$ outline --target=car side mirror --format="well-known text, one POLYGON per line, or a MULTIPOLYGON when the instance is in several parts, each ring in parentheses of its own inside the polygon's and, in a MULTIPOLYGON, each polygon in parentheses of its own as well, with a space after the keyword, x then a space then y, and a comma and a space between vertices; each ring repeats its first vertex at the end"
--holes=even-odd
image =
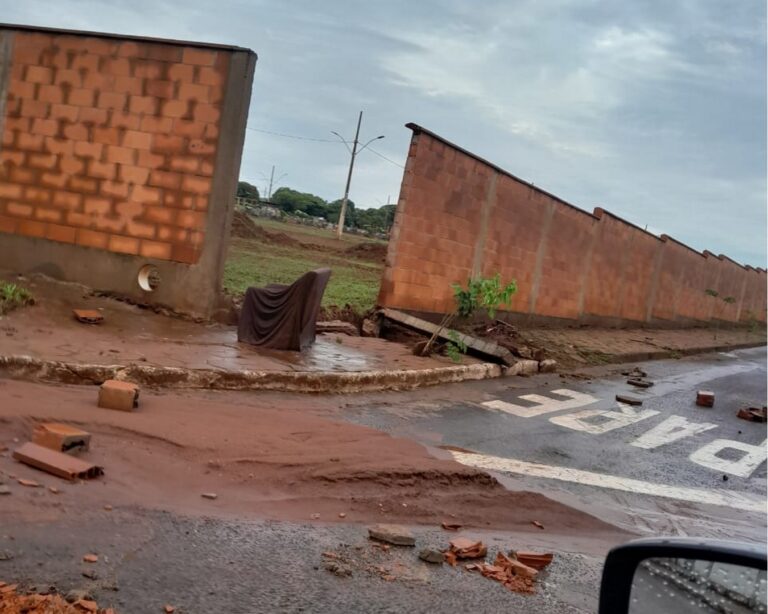
POLYGON ((599 614, 666 614, 744 612, 766 613, 766 547, 746 544, 689 538, 638 539, 609 551, 604 565, 600 593, 599 614))

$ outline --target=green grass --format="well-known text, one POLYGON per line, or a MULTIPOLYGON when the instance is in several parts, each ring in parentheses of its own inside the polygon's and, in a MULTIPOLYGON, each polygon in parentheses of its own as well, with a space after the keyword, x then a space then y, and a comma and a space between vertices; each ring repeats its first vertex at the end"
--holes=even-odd
MULTIPOLYGON (((383 265, 349 258, 340 253, 315 250, 299 246, 282 246, 249 239, 233 238, 231 244, 224 274, 224 286, 227 291, 234 294, 241 294, 250 286, 261 286, 271 283, 290 284, 308 271, 324 266, 332 268, 332 274, 323 299, 323 306, 343 306, 348 304, 361 313, 373 307, 377 297, 383 265)), ((276 222, 268 224, 258 219, 258 223, 270 229, 286 232, 286 224, 276 222)))
POLYGON ((364 242, 387 243, 382 240, 349 233, 344 233, 340 242, 336 237, 335 230, 299 224, 292 224, 282 221, 265 218, 254 218, 255 222, 267 230, 283 232, 305 243, 314 243, 326 245, 338 245, 341 243, 345 247, 364 242))
POLYGON ((3 315, 19 307, 34 303, 34 299, 30 292, 24 288, 15 284, 6 282, 0 282, 0 315, 3 315))

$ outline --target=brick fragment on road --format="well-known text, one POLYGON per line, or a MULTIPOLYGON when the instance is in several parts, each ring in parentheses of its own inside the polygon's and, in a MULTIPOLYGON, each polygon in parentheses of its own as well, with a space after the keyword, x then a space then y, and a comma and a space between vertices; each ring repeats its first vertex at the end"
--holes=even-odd
POLYGON ((28 487, 39 487, 40 485, 39 483, 33 480, 30 480, 21 478, 17 478, 17 481, 20 485, 28 487))
POLYGON ((749 421, 761 423, 765 423, 767 418, 766 405, 761 408, 754 407, 742 408, 737 413, 737 417, 749 421))
POLYGON ((83 556, 83 561, 86 562, 90 563, 94 563, 98 562, 98 555, 94 554, 87 554, 83 556))
POLYGON ((487 548, 483 542, 479 540, 475 540, 464 537, 458 537, 450 541, 450 552, 454 554, 457 559, 467 559, 484 558, 487 553, 487 548))
POLYGON ((8 495, 12 494, 10 489, 7 485, 1 484, 0 485, 0 495, 8 495))
POLYGON ((138 386, 129 382, 114 380, 107 380, 100 386, 98 398, 98 406, 104 408, 113 409, 123 411, 131 411, 138 406, 139 390, 138 386))
POLYGON ((14 451, 13 456, 15 460, 65 479, 73 481, 77 479, 92 479, 104 474, 103 468, 66 454, 49 449, 31 442, 27 442, 14 451))
POLYGON ((627 404, 633 406, 640 406, 644 403, 642 400, 632 396, 626 395, 617 394, 615 398, 618 402, 627 404))
POLYGON ((213 500, 217 499, 218 495, 215 493, 203 493, 200 495, 204 498, 208 499, 213 500))
POLYGON ((65 424, 57 423, 40 423, 34 428, 32 436, 32 442, 38 445, 55 450, 59 452, 72 453, 89 450, 91 434, 87 432, 65 424))
POLYGON ((74 317, 81 323, 92 324, 98 324, 104 321, 104 316, 100 311, 91 309, 74 309, 73 312, 74 317))
POLYGON ((98 607, 96 602, 91 600, 79 599, 74 605, 78 607, 87 612, 98 612, 98 607))
POLYGON ((697 392, 696 403, 698 406, 707 407, 713 407, 715 399, 714 393, 710 391, 701 390, 697 392))
POLYGON ((543 524, 540 522, 536 520, 531 521, 531 525, 532 524, 538 528, 543 530, 545 528, 543 524))
POLYGON ((631 378, 627 380, 627 383, 633 386, 640 388, 649 388, 653 386, 653 382, 639 378, 631 378))
POLYGON ((521 563, 533 569, 540 570, 548 566, 553 560, 553 553, 541 553, 526 551, 514 551, 515 558, 521 563))
POLYGON ((167 603, 164 607, 164 612, 167 614, 173 614, 173 612, 175 612, 176 607, 168 604, 167 603))
POLYGON ((371 539, 400 546, 415 546, 415 538, 411 532, 406 528, 400 525, 380 524, 373 527, 369 527, 368 532, 371 539))
POLYGON ((557 371, 557 361, 553 359, 546 359, 539 362, 539 372, 544 373, 549 373, 557 371))

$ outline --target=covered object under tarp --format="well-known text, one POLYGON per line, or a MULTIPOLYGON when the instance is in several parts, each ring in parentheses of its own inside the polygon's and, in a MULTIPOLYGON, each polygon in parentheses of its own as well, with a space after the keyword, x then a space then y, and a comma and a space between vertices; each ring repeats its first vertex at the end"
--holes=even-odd
POLYGON ((238 327, 238 341, 273 349, 300 351, 311 345, 315 339, 315 326, 325 288, 332 272, 327 267, 306 273, 291 285, 273 284, 260 288, 251 287, 246 290, 238 327))

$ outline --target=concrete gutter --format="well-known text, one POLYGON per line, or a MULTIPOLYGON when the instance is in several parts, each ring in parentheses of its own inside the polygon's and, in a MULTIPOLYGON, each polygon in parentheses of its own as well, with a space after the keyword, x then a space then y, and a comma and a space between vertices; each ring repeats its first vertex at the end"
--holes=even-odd
POLYGON ((383 370, 352 372, 251 371, 247 370, 231 371, 212 369, 191 369, 134 364, 124 365, 102 365, 73 363, 41 359, 20 355, 0 356, 0 371, 14 378, 20 379, 82 385, 100 384, 110 378, 152 387, 233 390, 263 390, 308 393, 349 393, 412 389, 441 384, 501 377, 505 371, 501 366, 489 363, 449 366, 415 370, 383 370))

